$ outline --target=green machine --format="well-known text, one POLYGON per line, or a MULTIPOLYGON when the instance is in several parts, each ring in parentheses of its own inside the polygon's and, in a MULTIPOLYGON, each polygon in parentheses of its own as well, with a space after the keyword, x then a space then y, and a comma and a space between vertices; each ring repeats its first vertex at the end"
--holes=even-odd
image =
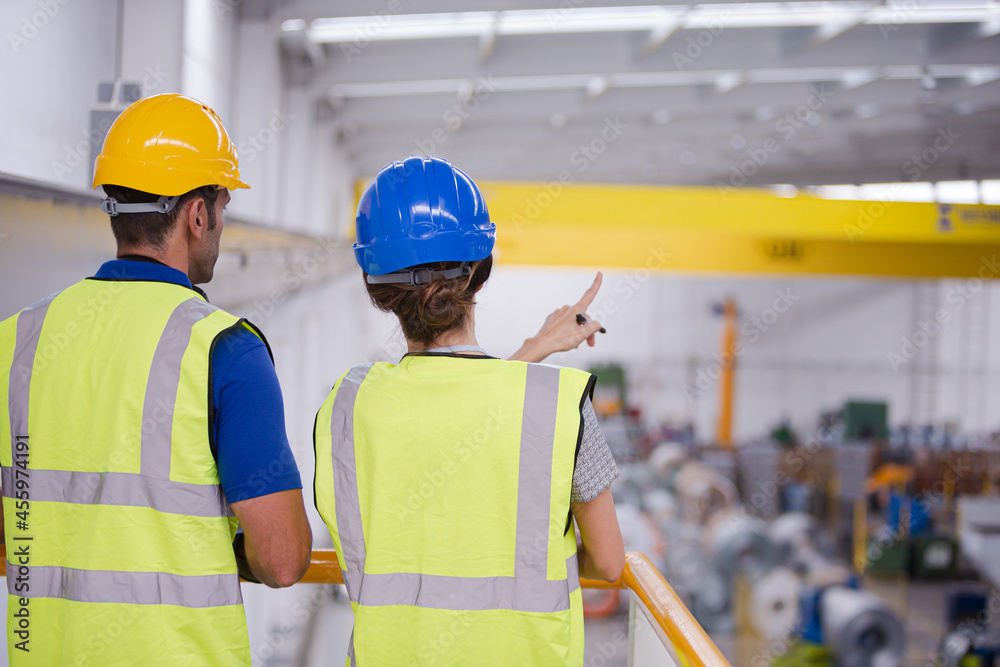
POLYGON ((824 645, 802 640, 796 640, 786 653, 775 657, 773 661, 773 667, 830 667, 833 663, 833 654, 831 649, 824 645))
POLYGON ((913 576, 919 579, 952 579, 955 575, 957 559, 957 544, 951 537, 943 535, 919 535, 912 538, 912 563, 911 567, 913 576))
POLYGON ((884 402, 871 402, 849 401, 844 404, 843 419, 845 428, 844 437, 847 441, 868 440, 888 437, 887 419, 888 415, 888 405, 884 402))
POLYGON ((593 405, 598 416, 607 417, 622 415, 626 413, 626 379, 625 370, 619 364, 611 364, 591 367, 587 370, 597 378, 593 399, 593 405))

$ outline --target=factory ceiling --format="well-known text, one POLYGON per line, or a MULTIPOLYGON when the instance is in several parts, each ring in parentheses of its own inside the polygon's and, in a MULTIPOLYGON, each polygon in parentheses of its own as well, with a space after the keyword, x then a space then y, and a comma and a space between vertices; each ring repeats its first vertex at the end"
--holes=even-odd
POLYGON ((645 4, 638 2, 551 0, 548 6, 518 1, 501 3, 391 0, 385 2, 292 0, 274 3, 272 21, 280 34, 287 86, 307 92, 338 127, 338 140, 359 176, 370 175, 386 162, 418 152, 447 156, 479 179, 553 181, 568 173, 577 182, 713 185, 815 184, 1000 179, 1000 4, 994 0, 931 0, 694 4, 645 4))

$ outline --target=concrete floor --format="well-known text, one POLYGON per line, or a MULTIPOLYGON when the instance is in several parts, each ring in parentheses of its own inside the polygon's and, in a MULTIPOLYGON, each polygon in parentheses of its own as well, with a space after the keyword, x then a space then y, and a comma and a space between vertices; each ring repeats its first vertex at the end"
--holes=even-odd
MULTIPOLYGON (((900 581, 902 580, 869 577, 864 583, 864 588, 877 595, 903 619, 907 635, 907 655, 900 667, 925 667, 932 664, 944 632, 946 591, 953 582, 900 581)), ((350 607, 344 596, 325 604, 319 611, 311 646, 303 663, 310 666, 340 664, 339 658, 344 655, 352 621, 350 607)), ((628 613, 620 612, 605 619, 588 619, 585 624, 585 667, 627 667, 629 647, 627 641, 628 613)), ((759 667, 771 664, 767 654, 781 650, 781 642, 768 642, 747 634, 737 635, 727 634, 712 637, 734 667, 759 667)), ((274 666, 291 663, 273 659, 259 663, 274 666)), ((990 628, 1000 629, 1000 618, 990 618, 990 628)))
POLYGON ((629 649, 627 640, 628 624, 628 612, 620 612, 614 616, 603 619, 585 619, 585 667, 627 667, 629 649), (626 639, 622 641, 623 634, 626 639))

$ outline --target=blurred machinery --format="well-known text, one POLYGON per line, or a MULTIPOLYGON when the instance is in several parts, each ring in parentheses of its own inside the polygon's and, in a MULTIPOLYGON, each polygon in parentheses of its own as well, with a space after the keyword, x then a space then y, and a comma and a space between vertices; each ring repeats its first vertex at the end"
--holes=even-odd
MULTIPOLYGON (((783 513, 769 522, 752 512, 765 503, 742 502, 733 479, 713 465, 689 458, 689 447, 673 441, 655 446, 646 461, 636 461, 625 467, 613 488, 627 549, 640 548, 658 555, 656 563, 708 632, 749 631, 761 639, 789 645, 774 664, 856 667, 891 667, 900 663, 905 643, 902 623, 890 609, 871 594, 858 589, 849 569, 836 560, 836 543, 815 516, 801 512, 783 513)), ((764 483, 769 472, 772 481, 780 450, 773 447, 753 451, 761 483, 757 491, 770 497, 778 493, 764 483)), ((735 465, 721 468, 734 473, 735 465)), ((748 489, 743 479, 745 502, 748 489)))
POLYGON ((948 632, 942 641, 939 649, 940 667, 991 667, 1000 662, 1000 633, 989 628, 990 611, 987 592, 984 588, 963 586, 949 589, 947 598, 948 632))
POLYGON ((820 603, 822 642, 832 647, 838 667, 888 667, 899 664, 905 649, 904 631, 900 620, 875 596, 867 592, 842 586, 832 586, 823 591, 820 603))
MULTIPOLYGON (((867 400, 849 400, 840 409, 823 414, 812 437, 799 438, 788 421, 780 423, 767 439, 730 448, 718 436, 711 446, 696 445, 693 431, 666 426, 645 431, 629 421, 629 461, 613 488, 627 548, 646 551, 707 631, 765 643, 754 655, 770 656, 761 664, 839 667, 891 667, 902 665, 907 642, 901 610, 906 608, 910 580, 951 580, 960 573, 959 544, 986 579, 999 584, 1000 498, 987 497, 1000 489, 1000 451, 996 442, 965 438, 954 429, 919 429, 905 435, 889 428, 887 403, 867 400)), ((985 625, 953 622, 943 634, 936 666, 984 667, 1000 660, 1000 638, 985 625)), ((603 404, 619 413, 610 419, 624 420, 624 371, 612 369, 613 387, 603 404)), ((620 603, 609 597, 590 607, 591 612, 614 613, 620 603)), ((718 435, 725 435, 722 419, 733 398, 722 391, 718 435)), ((910 639, 927 646, 926 632, 910 639)), ((724 353, 733 344, 727 333, 723 337, 724 353)), ((735 311, 721 306, 719 312, 732 318, 735 311)))
MULTIPOLYGON (((911 466, 889 463, 882 466, 867 480, 868 506, 881 510, 884 521, 873 533, 867 525, 858 528, 865 533, 861 537, 865 550, 863 558, 858 558, 859 565, 866 571, 877 573, 904 573, 918 579, 948 579, 954 577, 957 569, 958 555, 957 543, 951 525, 940 525, 946 518, 942 500, 937 496, 912 493, 914 472, 911 466), (935 514, 941 516, 940 521, 934 518, 935 514)), ((868 523, 862 518, 857 518, 859 522, 868 523)))

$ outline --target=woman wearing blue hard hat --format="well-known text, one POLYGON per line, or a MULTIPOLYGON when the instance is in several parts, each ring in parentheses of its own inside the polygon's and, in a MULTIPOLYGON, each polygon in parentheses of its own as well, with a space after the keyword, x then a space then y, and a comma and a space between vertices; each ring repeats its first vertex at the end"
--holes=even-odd
MULTIPOLYGON (((364 192, 358 205, 356 254, 373 305, 398 317, 410 351, 396 364, 380 362, 352 368, 338 380, 316 420, 316 504, 332 535, 355 616, 348 665, 583 665, 583 622, 579 576, 615 581, 624 567, 624 550, 609 487, 618 472, 596 420, 590 400, 595 378, 583 371, 491 357, 475 342, 474 298, 490 275, 496 231, 477 185, 464 173, 441 158, 412 157, 386 166, 364 192)), ((580 304, 553 312, 539 336, 518 352, 519 358, 538 361, 552 351, 574 347, 601 328, 597 322, 576 323, 599 287, 600 276, 580 304)))

